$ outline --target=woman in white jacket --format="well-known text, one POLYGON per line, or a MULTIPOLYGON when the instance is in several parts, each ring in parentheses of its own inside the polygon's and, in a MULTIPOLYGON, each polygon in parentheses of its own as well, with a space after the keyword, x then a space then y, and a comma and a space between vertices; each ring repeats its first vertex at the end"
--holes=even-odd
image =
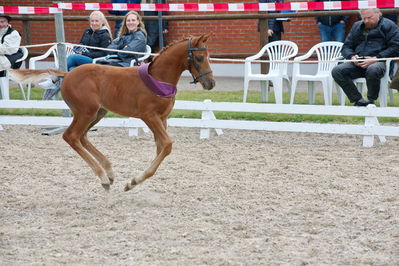
POLYGON ((11 21, 11 17, 7 15, 0 14, 0 72, 1 77, 2 71, 4 76, 4 70, 10 69, 17 59, 21 58, 23 55, 21 51, 19 51, 19 47, 21 42, 21 37, 19 33, 10 26, 9 22, 11 21))

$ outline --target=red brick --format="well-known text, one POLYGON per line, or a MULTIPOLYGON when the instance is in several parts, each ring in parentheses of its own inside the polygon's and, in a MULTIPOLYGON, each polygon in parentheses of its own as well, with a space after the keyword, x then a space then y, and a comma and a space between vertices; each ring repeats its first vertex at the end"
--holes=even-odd
MULTIPOLYGON (((235 19, 231 20, 171 21, 169 24, 169 32, 166 37, 167 41, 170 42, 191 35, 197 35, 209 32, 215 33, 209 44, 211 53, 254 53, 259 50, 259 43, 258 20, 253 20, 235 19)), ((289 22, 285 22, 285 32, 282 39, 294 41, 298 44, 300 53, 306 52, 311 46, 320 41, 319 32, 312 16, 305 18, 294 18, 289 22)), ((55 42, 55 29, 53 21, 39 22, 35 21, 31 23, 31 36, 33 44, 55 42)), ((84 29, 88 27, 88 21, 65 21, 65 33, 66 41, 75 43, 79 42, 84 29)), ((54 6, 52 0, 33 1, 13 0, 1 0, 0 5, 12 5, 50 7, 54 6)), ((88 16, 91 11, 78 11, 64 10, 64 16, 77 15, 81 15, 88 16)), ((191 0, 168 0, 168 3, 191 3, 195 2, 208 3, 213 3, 216 1, 208 0, 195 1, 191 0)), ((228 0, 216 2, 236 3, 256 2, 256 0, 228 0)), ((22 33, 22 22, 18 21, 14 21, 11 25, 22 33)), ((192 12, 188 13, 176 12, 172 14, 180 15, 185 14, 198 15, 207 14, 202 12, 192 12)), ((104 0, 99 0, 81 1, 71 0, 63 2, 111 2, 104 0)), ((45 50, 49 47, 43 48, 36 48, 33 50, 45 50)), ((105 10, 104 15, 110 15, 105 10)), ((115 22, 110 22, 112 28, 115 22)), ((226 14, 230 12, 224 12, 221 14, 226 14)))

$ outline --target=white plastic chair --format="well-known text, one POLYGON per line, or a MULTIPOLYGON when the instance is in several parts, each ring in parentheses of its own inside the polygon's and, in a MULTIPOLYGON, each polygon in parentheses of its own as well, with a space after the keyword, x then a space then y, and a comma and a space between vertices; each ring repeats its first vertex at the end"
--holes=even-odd
MULTIPOLYGON (((151 47, 148 45, 146 45, 146 50, 145 54, 137 59, 138 63, 144 62, 144 60, 145 60, 151 56, 151 51, 152 53, 151 47)), ((134 66, 135 60, 132 60, 130 64, 130 66, 134 66)))
MULTIPOLYGON (((148 45, 146 45, 146 50, 145 54, 138 58, 137 60, 139 63, 142 62, 151 56, 151 47, 148 45)), ((96 65, 97 61, 106 59, 106 57, 98 57, 100 58, 95 58, 93 61, 94 65, 95 63, 96 65)), ((131 60, 130 65, 130 66, 134 66, 135 62, 136 62, 135 60, 131 60)))
MULTIPOLYGON (((390 72, 390 66, 392 59, 388 59, 386 62, 386 70, 384 76, 381 78, 380 83, 380 89, 378 98, 380 103, 381 108, 382 107, 387 107, 388 97, 387 98, 388 92, 390 96, 390 100, 391 104, 394 104, 394 100, 393 89, 390 89, 389 86, 391 79, 389 74, 390 72)), ((357 86, 360 93, 363 93, 363 88, 366 87, 366 79, 364 78, 360 78, 353 80, 354 82, 357 86)), ((341 97, 340 102, 344 104, 346 95, 343 93, 339 96, 341 97)), ((335 83, 336 86, 339 87, 338 84, 335 83)))
POLYGON ((325 42, 319 43, 313 46, 305 55, 293 58, 295 62, 299 62, 309 58, 316 52, 318 62, 317 66, 317 70, 316 74, 312 75, 308 74, 301 74, 300 70, 301 64, 299 63, 294 63, 293 69, 292 80, 291 95, 290 104, 293 104, 297 85, 298 81, 308 81, 309 85, 309 104, 314 104, 315 95, 314 84, 315 81, 321 82, 323 88, 324 98, 324 105, 332 105, 332 95, 333 79, 331 75, 331 71, 338 63, 333 61, 340 56, 341 51, 343 43, 339 42, 332 42, 325 42))
MULTIPOLYGON (((6 71, 6 75, 4 77, 0 77, 0 84, 2 99, 7 100, 9 100, 9 78, 8 71, 6 71)), ((16 60, 16 63, 24 61, 28 56, 28 52, 27 48, 23 47, 20 47, 23 53, 23 55, 20 59, 16 60)), ((20 83, 18 84, 22 94, 24 100, 26 100, 26 98, 23 85, 20 83)))
MULTIPOLYGON (((29 61, 29 69, 37 69, 36 62, 47 58, 51 55, 53 55, 55 68, 58 69, 59 67, 59 62, 57 44, 56 44, 52 46, 42 55, 34 57, 31 57, 29 61)), ((65 44, 66 48, 66 56, 72 55, 73 51, 74 45, 69 44, 65 44)), ((28 88, 27 97, 28 101, 30 99, 31 89, 31 84, 28 84, 28 88)))
MULTIPOLYGON (((289 82, 287 71, 288 63, 276 62, 274 61, 288 60, 293 57, 298 53, 298 46, 294 42, 288 41, 275 41, 265 45, 258 53, 245 59, 244 87, 243 102, 246 102, 249 84, 250 80, 271 81, 273 84, 275 94, 276 104, 283 104, 283 80, 285 79, 289 82), (252 61, 257 59, 264 55, 266 51, 270 61, 269 68, 269 72, 266 74, 254 74, 252 71, 252 61)), ((268 89, 268 82, 266 82, 266 92, 268 89)))

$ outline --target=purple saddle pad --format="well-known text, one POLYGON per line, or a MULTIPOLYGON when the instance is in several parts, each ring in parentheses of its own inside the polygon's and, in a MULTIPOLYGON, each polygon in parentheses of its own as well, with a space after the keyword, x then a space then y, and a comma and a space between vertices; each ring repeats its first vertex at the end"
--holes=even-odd
POLYGON ((154 93, 158 96, 162 97, 171 98, 175 96, 177 91, 177 87, 172 84, 158 81, 148 73, 148 68, 151 63, 147 64, 144 64, 139 67, 139 75, 142 80, 147 87, 154 93))

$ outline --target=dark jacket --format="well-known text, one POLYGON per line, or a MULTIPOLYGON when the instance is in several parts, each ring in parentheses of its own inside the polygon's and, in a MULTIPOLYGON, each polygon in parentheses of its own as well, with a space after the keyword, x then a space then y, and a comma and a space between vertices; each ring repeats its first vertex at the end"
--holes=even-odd
MULTIPOLYGON (((113 49, 129 51, 142 52, 146 52, 146 37, 142 30, 138 30, 128 34, 123 35, 112 42, 107 48, 113 49)), ((118 64, 125 67, 130 66, 130 61, 137 58, 142 56, 142 55, 126 53, 118 52, 117 54, 120 61, 118 64)))
MULTIPOLYGON (((146 31, 147 31, 148 36, 147 37, 147 44, 152 47, 154 46, 158 46, 159 32, 159 24, 158 20, 145 20, 144 22, 146 31)), ((159 11, 144 11, 144 16, 158 16, 159 11)), ((166 20, 162 20, 162 31, 168 28, 168 24, 166 20)), ((160 2, 164 5, 167 1, 163 0, 160 2)), ((161 11, 161 16, 165 15, 165 13, 161 11)))
MULTIPOLYGON (((107 29, 102 29, 94 31, 90 28, 89 28, 84 31, 81 41, 80 39, 80 44, 90 46, 106 48, 111 42, 111 38, 107 29)), ((102 57, 107 55, 107 51, 100 50, 94 49, 87 49, 88 50, 84 52, 81 54, 89 57, 92 58, 102 57)))
MULTIPOLYGON (((283 22, 275 19, 276 18, 272 18, 268 19, 268 29, 270 29, 277 33, 278 32, 284 32, 283 22)), ((285 1, 283 0, 259 0, 259 3, 282 3, 285 1)), ((271 11, 268 13, 280 13, 280 11, 271 11)))
MULTIPOLYGON (((316 23, 317 23, 321 22, 323 25, 332 26, 337 24, 340 23, 341 20, 346 21, 348 20, 348 16, 325 16, 321 17, 315 17, 315 19, 316 23)), ((337 0, 315 0, 315 2, 328 2, 335 1, 337 0)))
POLYGON ((384 14, 383 17, 384 17, 391 20, 392 20, 396 25, 398 21, 397 20, 398 15, 396 14, 384 14))
POLYGON ((354 24, 349 34, 344 43, 341 53, 346 59, 350 59, 353 55, 366 56, 375 56, 378 58, 386 58, 399 56, 399 29, 391 20, 381 17, 376 27, 370 30, 365 30, 363 21, 359 21, 354 24))

